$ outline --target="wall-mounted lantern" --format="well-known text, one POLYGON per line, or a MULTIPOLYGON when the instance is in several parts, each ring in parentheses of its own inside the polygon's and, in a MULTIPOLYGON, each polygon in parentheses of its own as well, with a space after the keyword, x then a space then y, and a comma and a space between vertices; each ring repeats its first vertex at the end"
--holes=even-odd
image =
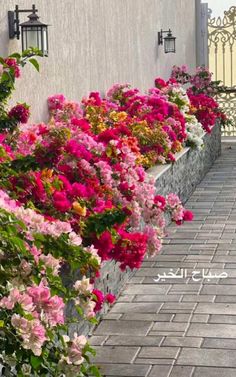
POLYGON ((39 21, 39 17, 36 14, 38 11, 33 4, 31 9, 19 9, 17 4, 14 11, 8 11, 9 33, 9 38, 13 40, 15 38, 20 39, 20 34, 22 41, 22 51, 23 51, 31 47, 36 48, 42 52, 43 56, 48 56, 48 25, 43 23, 39 21), (29 20, 20 24, 19 13, 30 13, 29 17, 28 15, 29 20))
POLYGON ((163 45, 163 39, 164 41, 164 52, 167 53, 174 53, 176 52, 175 43, 176 37, 172 36, 172 33, 170 29, 167 31, 163 31, 162 29, 159 33, 158 31, 158 45, 163 45), (163 38, 163 34, 168 34, 164 37, 163 38))

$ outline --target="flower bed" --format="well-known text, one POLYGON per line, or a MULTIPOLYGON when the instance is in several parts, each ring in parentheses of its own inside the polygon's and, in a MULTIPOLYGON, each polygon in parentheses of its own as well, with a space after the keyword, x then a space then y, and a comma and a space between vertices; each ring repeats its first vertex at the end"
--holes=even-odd
MULTIPOLYGON (((159 162, 175 161, 174 153, 182 150, 186 144, 202 146, 201 136, 205 132, 194 114, 202 114, 203 109, 213 119, 221 117, 215 102, 199 99, 197 111, 193 109, 190 100, 183 88, 173 78, 167 82, 157 78, 155 87, 144 95, 126 85, 115 85, 103 99, 99 93, 92 93, 80 103, 68 101, 63 95, 56 95, 49 98, 50 121, 46 124, 28 125, 29 107, 25 104, 19 104, 7 111, 7 99, 14 88, 15 79, 20 76, 19 66, 24 64, 28 54, 32 64, 38 69, 37 63, 33 58, 30 50, 23 59, 19 54, 0 60, 0 160, 0 219, 1 225, 0 240, 1 244, 0 311, 0 361, 6 369, 6 373, 21 377, 27 375, 41 376, 100 375, 96 367, 90 364, 89 354, 93 352, 83 335, 71 334, 72 329, 77 329, 85 321, 96 323, 95 313, 100 312, 104 303, 112 304, 115 298, 113 294, 119 287, 114 276, 110 279, 108 269, 116 263, 117 277, 130 269, 140 268, 145 255, 152 256, 159 252, 165 235, 166 215, 178 225, 192 219, 192 213, 184 208, 177 194, 168 192, 165 198, 156 191, 156 180, 145 170, 159 162), (94 284, 100 275, 101 261, 107 270, 105 279, 112 282, 102 291, 94 284)), ((212 127, 205 131, 210 132, 212 127)))

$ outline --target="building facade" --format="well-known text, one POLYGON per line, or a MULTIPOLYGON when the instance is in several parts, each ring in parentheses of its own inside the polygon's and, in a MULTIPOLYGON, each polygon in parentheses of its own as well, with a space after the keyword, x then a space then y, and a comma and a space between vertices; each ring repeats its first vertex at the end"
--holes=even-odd
MULTIPOLYGON (((40 58, 40 73, 35 72, 32 66, 25 67, 22 74, 22 79, 17 84, 18 89, 14 101, 25 101, 31 105, 32 121, 38 122, 47 119, 47 113, 46 100, 48 96, 57 93, 62 93, 71 99, 79 100, 91 91, 99 91, 103 93, 113 84, 119 82, 124 83, 128 82, 144 90, 152 86, 155 77, 160 76, 167 78, 173 65, 187 64, 191 68, 196 67, 196 37, 197 33, 196 12, 199 1, 195 0, 34 0, 41 21, 49 24, 49 57, 40 58), (157 39, 157 34, 160 29, 166 30, 170 28, 176 39, 176 54, 165 54, 162 46, 158 46, 157 39)), ((21 51, 21 41, 10 40, 8 36, 8 10, 14 10, 16 3, 21 8, 30 8, 33 0, 0 0, 0 56, 6 56, 11 53, 21 51)), ((27 19, 26 14, 21 14, 21 23, 27 19)))

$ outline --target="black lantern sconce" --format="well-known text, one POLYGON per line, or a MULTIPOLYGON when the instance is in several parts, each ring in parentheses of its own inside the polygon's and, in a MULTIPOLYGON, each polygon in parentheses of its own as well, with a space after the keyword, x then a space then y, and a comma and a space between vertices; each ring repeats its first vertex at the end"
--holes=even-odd
POLYGON ((31 9, 24 9, 20 10, 17 4, 14 11, 8 11, 9 33, 9 38, 14 40, 15 36, 19 41, 21 34, 22 44, 22 51, 26 50, 31 47, 36 48, 42 52, 43 56, 48 56, 48 25, 43 23, 39 21, 39 17, 36 14, 38 11, 33 4, 31 9), (29 20, 20 24, 19 17, 19 13, 30 13, 29 17, 28 15, 29 20))
POLYGON ((175 43, 176 37, 172 36, 172 33, 170 29, 167 31, 163 31, 162 29, 159 33, 158 31, 158 45, 163 45, 163 39, 164 41, 164 52, 167 53, 174 53, 176 52, 175 43), (163 38, 163 34, 168 34, 164 37, 163 38))

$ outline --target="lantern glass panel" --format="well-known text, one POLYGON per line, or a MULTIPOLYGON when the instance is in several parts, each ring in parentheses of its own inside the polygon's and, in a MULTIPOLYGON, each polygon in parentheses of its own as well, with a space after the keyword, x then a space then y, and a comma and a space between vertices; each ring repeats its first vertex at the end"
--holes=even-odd
POLYGON ((164 47, 165 53, 171 53, 169 52, 174 53, 175 51, 175 38, 173 37, 168 37, 164 38, 164 47))
POLYGON ((48 56, 48 37, 47 26, 45 26, 44 28, 43 26, 42 33, 42 51, 44 56, 48 56))

